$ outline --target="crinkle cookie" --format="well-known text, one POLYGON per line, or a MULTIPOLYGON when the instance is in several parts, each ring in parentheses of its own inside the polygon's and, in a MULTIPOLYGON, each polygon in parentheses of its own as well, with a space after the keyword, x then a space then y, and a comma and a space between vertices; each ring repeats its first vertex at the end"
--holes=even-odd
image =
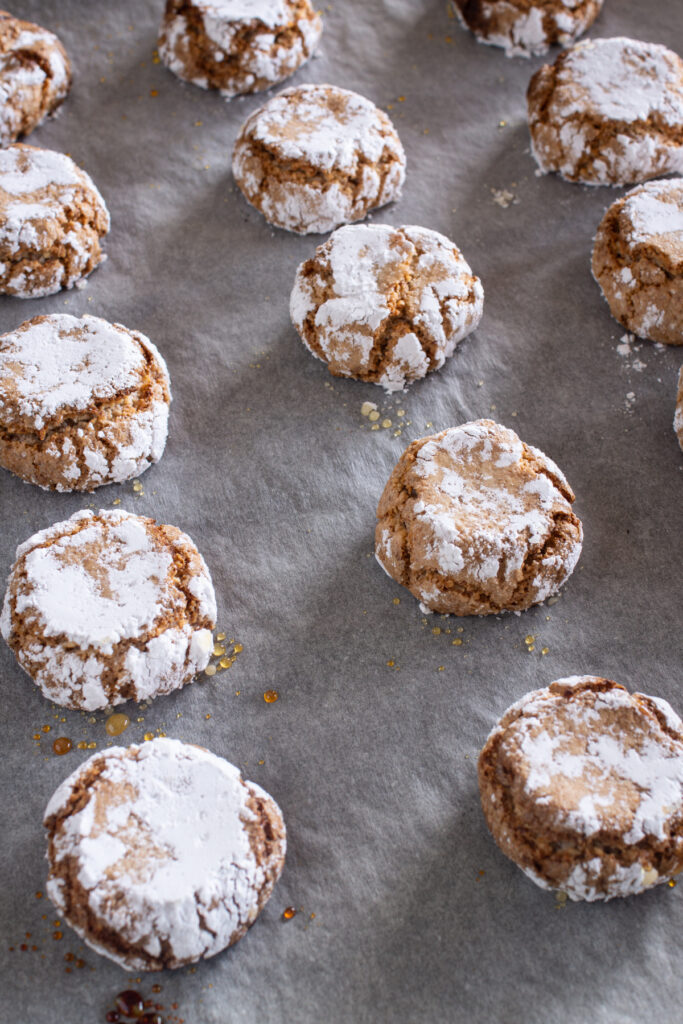
POLYGON ((322 31, 322 21, 309 0, 167 0, 159 41, 159 55, 168 68, 182 79, 204 88, 218 89, 227 99, 239 94, 263 91, 291 76, 314 52, 322 31))
POLYGON ((479 782, 484 816, 498 846, 541 888, 563 890, 573 900, 603 900, 635 894, 667 881, 683 869, 683 723, 664 699, 629 692, 618 683, 593 676, 561 678, 547 688, 531 692, 509 708, 489 736, 479 758, 479 782))
POLYGON ((118 510, 82 511, 34 535, 17 549, 0 618, 0 631, 21 665, 49 699, 64 707, 92 710, 132 700, 147 700, 180 688, 208 665, 216 616, 215 594, 206 564, 189 537, 174 526, 156 524, 153 519, 118 510))
POLYGON ((21 144, 15 144, 0 151, 0 292, 23 298, 43 297, 78 284, 106 258, 101 251, 100 240, 109 231, 110 219, 106 205, 90 177, 65 154, 21 144))
POLYGON ((483 287, 455 245, 444 236, 426 228, 412 226, 360 225, 340 227, 316 251, 314 257, 299 265, 290 301, 290 317, 309 351, 327 364, 331 374, 371 381, 393 392, 441 367, 460 341, 477 327, 483 311, 483 287))
POLYGON ((0 145, 4 146, 33 131, 46 117, 60 106, 69 91, 71 83, 71 66, 63 46, 57 36, 40 26, 17 18, 5 11, 0 11, 0 145))
POLYGON ((671 172, 683 172, 683 62, 675 53, 660 45, 618 37, 583 41, 562 52, 553 65, 544 65, 531 79, 527 93, 528 115, 533 153, 542 172, 558 171, 566 180, 594 185, 622 185, 639 182, 671 172))
POLYGON ((680 447, 683 451, 683 365, 679 371, 678 384, 678 388, 676 406, 674 418, 674 429, 678 439, 680 447))
POLYGON ((44 823, 48 833, 49 874, 47 892, 59 912, 89 946, 127 969, 137 971, 179 967, 215 955, 242 937, 265 905, 281 873, 286 851, 285 825, 279 807, 260 786, 243 780, 236 766, 200 747, 164 737, 126 748, 114 747, 90 757, 57 788, 46 809, 44 823))
POLYGON ((139 475, 164 453, 171 396, 166 362, 146 336, 93 316, 78 318, 61 313, 37 317, 22 324, 16 331, 0 336, 0 464, 30 483, 60 491, 88 491, 103 484, 120 482, 139 475))
POLYGON ((609 207, 598 229, 592 256, 592 270, 615 319, 630 331, 640 337, 675 345, 683 345, 683 182, 679 179, 665 179, 646 183, 637 187, 609 207))
POLYGON ((413 442, 402 454, 383 492, 378 506, 375 545, 376 558, 388 575, 409 589, 428 611, 461 615, 484 615, 508 610, 521 611, 553 595, 572 573, 582 549, 582 526, 570 508, 575 496, 558 467, 540 451, 522 442, 514 432, 490 420, 477 420, 413 442))
POLYGON ((369 100, 353 92, 328 85, 307 84, 284 90, 249 117, 240 130, 234 147, 232 167, 235 179, 246 199, 259 210, 271 224, 298 233, 326 233, 345 223, 363 219, 371 209, 385 205, 399 197, 405 174, 405 153, 390 119, 369 100))
POLYGON ((472 31, 480 42, 504 48, 506 55, 527 57, 543 54, 554 44, 567 45, 584 33, 596 19, 602 7, 603 0, 453 0, 453 7, 461 23, 472 31))

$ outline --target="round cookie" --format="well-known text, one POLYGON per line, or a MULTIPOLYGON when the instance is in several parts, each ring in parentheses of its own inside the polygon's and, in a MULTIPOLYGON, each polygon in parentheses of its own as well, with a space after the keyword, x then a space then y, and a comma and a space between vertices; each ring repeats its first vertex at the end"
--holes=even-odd
POLYGON ((681 448, 683 451, 683 365, 679 371, 678 384, 678 388, 676 406, 674 418, 674 430, 677 436, 681 448))
POLYGON ((584 33, 596 19, 602 7, 603 0, 453 0, 453 8, 462 24, 474 33, 479 42, 504 48, 507 57, 518 56, 526 57, 543 54, 554 44, 567 45, 584 33))
POLYGON ((39 532, 18 547, 0 618, 0 631, 21 665, 49 699, 66 708, 93 710, 132 700, 147 700, 182 687, 209 663, 216 617, 214 589, 205 562, 188 536, 175 527, 156 524, 155 520, 118 510, 78 511, 71 518, 39 532))
POLYGON ((340 227, 316 251, 314 257, 299 265, 290 301, 290 318, 310 352, 325 363, 334 376, 352 377, 382 385, 388 391, 402 390, 407 383, 441 367, 460 341, 477 327, 483 311, 483 287, 455 245, 447 237, 425 228, 412 226, 358 225, 340 227))
POLYGON ((488 738, 479 758, 479 782, 483 812, 496 843, 539 887, 564 891, 572 900, 602 900, 631 895, 663 883, 683 869, 683 724, 665 700, 638 693, 631 694, 618 683, 592 676, 562 678, 544 689, 528 693, 505 713, 488 738))
POLYGON ((371 209, 385 205, 399 197, 405 174, 405 153, 390 119, 369 100, 353 92, 328 85, 307 84, 284 90, 250 116, 241 128, 234 147, 232 167, 235 179, 246 199, 259 210, 271 224, 298 233, 326 233, 345 223, 363 219, 371 209))
POLYGON ((15 144, 0 151, 0 292, 23 298, 43 297, 76 285, 106 258, 101 251, 100 240, 108 232, 110 224, 109 214, 103 199, 89 176, 64 154, 21 144, 15 144))
POLYGON ((531 78, 527 94, 528 115, 533 154, 542 172, 558 171, 566 180, 594 185, 622 185, 639 182, 668 173, 683 171, 683 60, 664 46, 620 37, 583 41, 562 52, 553 65, 545 65, 531 78))
POLYGON ((260 913, 281 873, 286 851, 285 827, 279 807, 259 785, 243 781, 236 766, 200 747, 164 737, 126 748, 114 747, 90 757, 57 788, 46 809, 44 823, 48 833, 49 875, 46 889, 59 913, 90 947, 135 972, 179 967, 216 954, 241 938, 260 913))
POLYGON ((683 182, 679 178, 650 181, 637 187, 615 202, 608 208, 598 228, 592 255, 592 271, 615 319, 628 330, 640 337, 675 345, 683 345, 683 182))
POLYGON ((217 89, 227 98, 240 94, 263 91, 291 76, 314 52, 322 31, 322 21, 309 0, 167 0, 159 41, 159 55, 166 66, 180 78, 203 88, 217 89))
POLYGON ((0 106, 0 145, 5 146, 34 130, 51 113, 61 105, 71 87, 71 66, 63 46, 57 36, 36 24, 18 19, 6 11, 0 10, 0 95, 2 99, 0 106))
POLYGON ((539 450, 523 443, 513 431, 489 420, 477 420, 413 442, 402 454, 385 488, 378 505, 375 544, 376 559, 389 576, 409 589, 427 611, 465 615, 481 615, 523 610, 554 594, 572 573, 582 549, 582 526, 570 508, 575 496, 558 467, 539 450))
POLYGON ((123 481, 141 474, 164 453, 171 396, 166 362, 146 336, 92 316, 77 318, 63 313, 37 317, 22 324, 16 331, 0 336, 0 465, 29 482, 60 491, 89 491, 100 485, 123 481))

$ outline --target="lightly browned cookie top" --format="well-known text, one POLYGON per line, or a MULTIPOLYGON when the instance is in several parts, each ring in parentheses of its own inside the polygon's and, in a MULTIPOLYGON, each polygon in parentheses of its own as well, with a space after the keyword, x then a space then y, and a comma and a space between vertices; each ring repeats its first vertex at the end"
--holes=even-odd
POLYGON ((366 98, 356 93, 330 85, 307 84, 283 90, 248 118, 240 130, 234 147, 232 167, 235 180, 247 200, 259 210, 271 224, 298 233, 326 233, 345 223, 363 219, 371 209, 387 204, 399 197, 405 174, 405 154, 397 134, 387 115, 366 98))
POLYGON ((71 66, 63 46, 57 36, 38 25, 18 19, 8 12, 0 9, 0 145, 5 146, 34 130, 46 117, 60 106, 68 93, 71 83, 71 66))
POLYGON ((206 564, 191 539, 178 529, 120 510, 78 511, 69 519, 37 533, 17 548, 0 617, 0 631, 21 665, 49 699, 64 707, 92 710, 134 699, 140 701, 180 688, 207 665, 213 645, 212 634, 216 619, 215 593, 206 564))
POLYGON ((110 227, 109 213, 102 197, 87 173, 83 171, 65 154, 18 143, 0 151, 0 292, 23 298, 43 297, 77 285, 105 259, 99 243, 110 227))
POLYGON ((204 88, 218 89, 225 98, 266 90, 293 74, 314 52, 322 31, 322 21, 309 0, 167 0, 159 41, 159 55, 168 68, 182 79, 204 88))
POLYGON ((553 65, 545 65, 531 78, 527 94, 528 116, 533 152, 541 172, 558 171, 566 180, 593 185, 626 185, 640 182, 669 173, 683 171, 683 62, 677 54, 661 45, 620 37, 584 40, 562 52, 553 65))
POLYGON ((389 576, 406 586, 427 611, 460 615, 480 615, 523 610, 554 594, 572 573, 582 549, 582 526, 570 507, 575 497, 560 469, 540 451, 522 442, 514 432, 490 420, 477 420, 413 442, 401 456, 385 488, 378 506, 375 545, 376 559, 389 576))
POLYGON ((482 805, 487 822, 499 847, 540 887, 563 890, 572 900, 602 900, 634 894, 666 881, 683 869, 683 724, 665 700, 627 691, 622 685, 596 676, 561 678, 546 689, 530 692, 508 710, 489 736, 479 758, 479 779, 482 805))
POLYGON ((440 368, 463 338, 477 328, 483 309, 483 288, 458 249, 448 238, 434 231, 417 226, 355 225, 338 228, 313 256, 299 266, 290 300, 290 316, 305 345, 316 357, 327 363, 332 375, 357 378, 379 384, 389 391, 402 390, 406 384, 440 368))
POLYGON ((92 756, 58 787, 45 810, 50 872, 46 889, 56 908, 89 946, 131 971, 179 967, 216 954, 239 939, 258 916, 282 871, 286 848, 285 827, 279 807, 257 784, 243 781, 236 766, 202 748, 172 739, 158 738, 137 746, 114 747, 92 756))
POLYGON ((154 345, 143 335, 91 315, 78 318, 64 314, 35 317, 10 333, 0 336, 0 464, 30 483, 60 491, 85 490, 135 477, 161 458, 166 441, 170 394, 166 364, 154 345))
POLYGON ((453 7, 460 21, 475 34, 478 41, 504 48, 507 57, 519 56, 528 57, 545 53, 551 45, 571 43, 590 27, 600 12, 604 0, 454 0, 453 7))
POLYGON ((640 337, 675 345, 683 345, 683 181, 674 178, 651 181, 637 187, 611 205, 599 225, 592 254, 592 270, 615 319, 628 330, 640 337))

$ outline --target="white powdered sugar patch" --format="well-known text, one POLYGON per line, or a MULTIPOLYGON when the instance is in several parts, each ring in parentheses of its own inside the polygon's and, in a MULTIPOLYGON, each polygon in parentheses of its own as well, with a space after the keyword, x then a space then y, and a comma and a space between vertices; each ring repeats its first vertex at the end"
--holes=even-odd
POLYGON ((97 191, 92 181, 86 173, 78 168, 72 159, 64 154, 51 150, 17 144, 0 151, 0 197, 3 192, 13 196, 20 196, 25 199, 33 194, 41 192, 49 186, 57 186, 61 188, 75 187, 82 184, 85 177, 90 187, 97 191))
MULTIPOLYGON (((503 717, 515 716, 504 726, 496 726, 490 736, 502 735, 503 750, 522 760, 524 792, 554 827, 570 830, 586 838, 602 832, 615 833, 629 846, 648 839, 667 840, 672 822, 683 811, 683 724, 665 700, 651 697, 669 729, 678 734, 675 739, 665 733, 657 718, 624 689, 616 684, 604 691, 590 685, 605 682, 593 676, 560 679, 550 688, 528 694, 509 709, 503 717)), ((561 888, 573 899, 603 899, 639 892, 663 880, 653 868, 615 865, 609 841, 604 861, 598 856, 577 865, 561 888)), ((548 887, 533 871, 526 871, 534 881, 548 887)))
POLYGON ((290 300, 290 315, 305 344, 313 352, 304 335, 305 320, 313 315, 316 339, 327 362, 333 363, 335 372, 352 377, 367 374, 376 336, 398 316, 389 306, 393 291, 402 284, 406 293, 399 316, 405 320, 408 301, 414 310, 411 323, 404 323, 404 332, 382 358, 380 383, 389 391, 402 390, 408 381, 424 377, 429 370, 441 367, 459 341, 477 327, 483 308, 483 287, 454 245, 444 236, 422 227, 406 226, 394 229, 384 224, 340 227, 315 254, 321 270, 313 275, 304 272, 305 263, 299 267, 290 300), (425 353, 425 343, 432 347, 432 363, 425 353), (421 340, 412 328, 419 328, 425 340, 421 340), (315 293, 324 291, 322 303, 315 293))
MULTIPOLYGON (((61 914, 68 911, 58 873, 62 861, 74 858, 90 912, 127 945, 150 957, 187 963, 219 953, 255 919, 268 880, 266 869, 273 866, 258 864, 245 826, 257 819, 247 802, 251 795, 268 796, 257 786, 244 784, 236 767, 206 750, 171 739, 159 738, 138 746, 112 748, 87 760, 56 791, 45 810, 45 825, 54 830, 54 816, 64 810, 94 761, 104 762, 104 770, 88 788, 89 800, 82 809, 61 820, 55 832, 47 892, 61 914)), ((143 954, 124 955, 98 942, 72 921, 73 925, 86 943, 127 968, 144 969, 149 966, 143 954)), ((284 838, 279 849, 284 857, 284 838)))
MULTIPOLYGON (((17 651, 17 658, 49 698, 59 704, 88 710, 123 702, 119 691, 132 686, 138 700, 177 688, 208 664, 211 647, 211 631, 184 622, 187 597, 171 582, 174 551, 197 552, 189 537, 183 534, 171 544, 162 546, 151 536, 146 519, 120 510, 100 510, 97 516, 86 510, 31 537, 18 548, 0 623, 3 637, 9 642, 13 631, 13 618, 21 615, 38 637, 37 642, 17 651), (112 693, 106 692, 101 681, 122 644, 126 657, 112 693), (157 636, 147 637, 169 613, 182 621, 180 625, 162 628, 157 636), (19 569, 23 575, 13 602, 11 594, 12 578, 19 569), (40 640, 54 638, 57 646, 40 640)), ((215 596, 206 565, 199 556, 199 579, 191 590, 199 605, 199 615, 215 625, 216 611, 215 596)))
POLYGON ((620 224, 628 242, 632 244, 646 243, 664 238, 683 249, 683 183, 675 178, 648 182, 628 193, 624 200, 620 214, 620 224))
MULTIPOLYGON (((14 141, 24 128, 24 110, 33 108, 38 100, 46 112, 42 119, 30 125, 29 131, 38 126, 47 114, 47 108, 55 105, 65 97, 68 90, 69 80, 68 66, 56 36, 39 26, 33 25, 28 29, 23 29, 0 56, 0 145, 5 146, 14 141), (49 74, 41 65, 47 59, 49 74), (32 53, 37 47, 39 52, 34 57, 32 53)), ((5 29, 10 28, 5 21, 5 29)))
MULTIPOLYGON (((551 10, 545 2, 537 0, 525 10, 519 4, 497 0, 493 3, 483 1, 480 5, 481 15, 488 23, 488 28, 483 31, 476 31, 476 37, 479 42, 503 48, 507 57, 528 57, 544 54, 549 49, 551 33, 564 45, 576 38, 590 26, 602 4, 602 0, 582 13, 577 11, 578 0, 562 0, 560 10, 551 10), (496 31, 496 27, 504 28, 506 31, 496 31), (549 25, 546 31, 545 22, 549 25)), ((465 27, 469 27, 463 17, 458 4, 454 2, 452 6, 458 19, 465 27)))

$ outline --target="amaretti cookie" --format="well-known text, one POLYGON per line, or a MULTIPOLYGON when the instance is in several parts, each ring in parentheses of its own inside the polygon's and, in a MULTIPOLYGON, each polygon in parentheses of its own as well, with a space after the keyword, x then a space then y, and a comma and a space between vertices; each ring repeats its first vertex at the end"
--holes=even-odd
POLYGON ((663 46, 621 37, 581 41, 561 53, 553 65, 545 65, 532 77, 527 93, 528 115, 533 153, 542 172, 558 171, 566 180, 594 185, 622 185, 636 183, 671 172, 683 172, 683 62, 678 55, 663 46))
POLYGON ((155 346, 144 335, 93 316, 78 318, 64 314, 54 314, 30 319, 13 332, 0 336, 0 464, 25 480, 57 491, 88 491, 103 484, 120 482, 139 475, 162 456, 166 441, 170 394, 169 378, 165 363, 155 346))
POLYGON ((78 284, 104 260, 100 243, 110 226, 109 214, 103 199, 90 177, 65 154, 18 143, 0 151, 0 292, 23 298, 43 297, 78 284))
POLYGON ((18 547, 0 617, 0 631, 21 665, 49 699, 66 708, 93 710, 133 699, 140 701, 180 688, 209 663, 216 612, 214 589, 205 563, 191 539, 178 529, 122 510, 82 511, 38 533, 18 547))
POLYGON ((589 28, 601 10, 603 0, 453 0, 453 7, 461 23, 471 30, 480 42, 502 47, 508 57, 517 56, 528 57, 545 53, 551 45, 571 43, 589 28))
POLYGON ((635 188, 610 206, 599 225, 592 254, 592 270, 615 319, 628 330, 640 337, 675 345, 683 345, 683 181, 679 179, 663 179, 649 182, 635 188))
POLYGON ((249 117, 240 130, 234 147, 232 167, 235 179, 246 199, 259 210, 271 224, 298 233, 322 233, 331 231, 342 224, 363 219, 371 209, 385 205, 399 197, 405 174, 405 153, 389 117, 369 100, 353 92, 330 85, 307 84, 285 89, 249 117))
POLYGON ((62 104, 71 86, 71 66, 63 46, 57 36, 36 24, 18 19, 6 11, 0 10, 0 95, 2 99, 0 106, 0 145, 4 146, 29 133, 62 104))
POLYGON ((281 873, 286 851, 285 825, 279 807, 259 785, 243 781, 236 766, 202 748, 172 739, 160 738, 126 748, 114 747, 90 757, 57 788, 46 809, 44 823, 48 833, 49 876, 46 889, 58 912, 90 947, 131 971, 148 971, 175 968, 215 955, 242 937, 265 905, 281 873))
POLYGON ((498 846, 541 888, 562 890, 573 900, 603 900, 636 894, 670 879, 683 869, 683 723, 664 699, 629 692, 620 684, 594 676, 561 678, 547 688, 531 692, 509 708, 489 736, 479 758, 479 782, 484 816, 498 846))
POLYGON ((486 615, 506 610, 521 611, 553 595, 572 573, 582 549, 582 525, 572 510, 574 495, 562 472, 544 453, 522 442, 514 432, 490 420, 478 420, 414 441, 402 454, 383 492, 378 506, 375 545, 376 558, 388 575, 409 589, 427 611, 460 615, 486 615))
POLYGON ((322 31, 322 21, 309 0, 167 0, 159 41, 159 55, 168 68, 182 79, 204 88, 218 89, 226 98, 267 89, 292 75, 314 52, 322 31))
POLYGON ((683 451, 683 365, 679 371, 678 384, 678 388, 674 420, 674 430, 677 436, 681 448, 683 451))
POLYGON ((357 225, 340 227, 317 249, 314 256, 299 266, 290 300, 290 316, 305 345, 316 357, 326 362, 332 375, 352 377, 381 385, 389 391, 402 390, 407 383, 441 367, 460 341, 477 327, 483 311, 483 287, 453 242, 435 231, 416 226, 357 225))

